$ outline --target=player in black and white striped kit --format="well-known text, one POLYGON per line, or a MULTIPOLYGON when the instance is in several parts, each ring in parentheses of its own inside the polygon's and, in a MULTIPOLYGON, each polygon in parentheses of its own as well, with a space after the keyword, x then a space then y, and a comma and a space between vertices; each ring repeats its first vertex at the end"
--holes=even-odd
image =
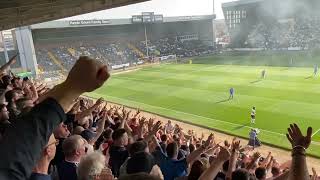
POLYGON ((255 124, 256 108, 254 106, 251 111, 251 123, 255 124))

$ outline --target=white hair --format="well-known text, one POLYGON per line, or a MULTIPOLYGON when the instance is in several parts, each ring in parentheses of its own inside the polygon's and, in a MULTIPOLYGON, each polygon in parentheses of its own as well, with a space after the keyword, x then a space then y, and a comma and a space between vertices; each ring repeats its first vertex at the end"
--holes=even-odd
POLYGON ((101 152, 95 152, 91 153, 82 158, 79 165, 77 169, 78 180, 92 180, 94 175, 100 175, 102 171, 105 167, 106 158, 105 157, 101 152))

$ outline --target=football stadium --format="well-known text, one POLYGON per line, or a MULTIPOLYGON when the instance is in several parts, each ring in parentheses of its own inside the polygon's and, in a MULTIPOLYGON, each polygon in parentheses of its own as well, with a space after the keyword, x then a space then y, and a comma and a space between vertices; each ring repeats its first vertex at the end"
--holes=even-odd
MULTIPOLYGON (((287 176, 291 179, 319 179, 317 173, 320 155, 320 71, 320 14, 317 10, 320 6, 318 1, 301 2, 296 0, 239 0, 221 3, 224 20, 216 20, 216 14, 183 16, 167 16, 154 12, 143 12, 132 14, 130 18, 78 20, 61 19, 50 17, 53 21, 39 20, 25 26, 3 25, 1 29, 15 28, 1 32, 0 58, 1 68, 0 98, 1 140, 8 142, 17 137, 14 128, 20 124, 13 119, 25 118, 45 120, 45 116, 36 115, 37 111, 46 113, 48 120, 53 118, 66 119, 52 126, 33 123, 32 130, 46 136, 38 150, 55 144, 57 149, 45 168, 57 167, 57 174, 50 172, 52 178, 55 174, 61 180, 74 178, 65 168, 63 163, 75 162, 77 167, 73 174, 84 179, 93 175, 86 174, 89 168, 95 168, 102 159, 103 166, 111 172, 98 171, 105 177, 125 179, 125 175, 143 171, 139 169, 138 164, 151 158, 159 169, 162 179, 169 180, 184 177, 188 179, 224 179, 241 180, 236 173, 243 168, 256 179, 273 178, 287 176), (95 69, 88 64, 82 68, 92 69, 92 73, 87 71, 72 77, 87 57, 97 64, 107 65, 108 82, 85 91, 69 89, 80 88, 97 81, 90 78, 95 69), (194 129, 185 129, 179 122, 188 124, 195 128, 223 134, 223 137, 236 137, 241 139, 241 148, 236 140, 220 142, 212 140, 213 136, 204 137, 203 132, 194 132, 194 129), (57 99, 68 95, 69 90, 72 95, 81 92, 82 96, 75 98, 67 111, 63 105, 65 100, 58 101, 62 107, 55 113, 49 110, 41 109, 42 105, 52 109, 57 108, 55 104, 49 104, 50 98, 57 99), (272 153, 260 155, 259 148, 280 148, 284 157, 278 157, 272 153), (193 174, 197 162, 203 163, 203 158, 210 162, 203 172, 193 174), (85 155, 81 155, 80 150, 69 151, 80 139, 84 141, 85 155), (59 88, 75 79, 81 83, 64 87, 59 95, 59 88), (182 169, 170 164, 180 162, 184 160, 187 168, 182 169), (166 161, 157 156, 158 150, 170 160, 166 161), (305 167, 293 165, 307 163, 305 156, 311 159, 305 167), (303 161, 298 161, 294 158, 299 155, 304 156, 303 161), (156 117, 161 117, 165 119, 161 126, 156 117), (299 169, 310 169, 309 173, 300 173, 299 169), (172 151, 177 151, 177 157, 171 157, 172 151), (215 162, 222 159, 222 163, 214 167, 215 162), (51 143, 51 133, 56 142, 51 143), (280 162, 292 157, 292 161, 280 162), (193 153, 198 151, 198 156, 193 157, 193 153), (295 178, 292 174, 293 172, 299 173, 295 178), (172 125, 170 119, 178 123, 172 125), (159 145, 154 150, 151 145, 159 145), (150 149, 143 154, 145 147, 150 149), (49 97, 48 101, 40 97, 49 97), (203 147, 207 150, 200 153, 203 147), (145 112, 150 118, 144 117, 145 112)), ((10 153, 4 149, 7 159, 16 154, 10 153)), ((9 166, 0 162, 0 179, 1 168, 9 166)), ((101 73, 100 68, 95 77, 99 79, 101 73)), ((25 140, 33 137, 25 136, 25 140)), ((41 153, 41 158, 47 153, 41 153)))

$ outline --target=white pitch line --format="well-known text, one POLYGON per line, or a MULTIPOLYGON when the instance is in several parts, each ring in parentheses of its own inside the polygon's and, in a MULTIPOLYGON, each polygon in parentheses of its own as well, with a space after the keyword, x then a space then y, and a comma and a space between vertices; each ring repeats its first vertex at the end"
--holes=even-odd
MULTIPOLYGON (((241 126, 245 128, 252 129, 253 127, 248 126, 244 126, 241 124, 233 123, 226 121, 224 121, 207 117, 202 116, 190 113, 183 112, 181 111, 177 111, 169 108, 165 108, 163 107, 150 105, 142 102, 134 101, 117 97, 106 95, 112 98, 118 99, 130 102, 137 103, 144 105, 146 105, 155 108, 167 110, 178 113, 194 116, 205 119, 207 119, 211 120, 228 124, 239 126, 241 126)), ((261 131, 267 132, 273 134, 275 134, 286 137, 286 135, 281 133, 271 131, 262 129, 258 129, 261 131)), ((320 145, 320 143, 319 142, 311 141, 311 144, 320 145)), ((318 129, 317 132, 312 135, 312 136, 318 132, 320 131, 320 129, 318 129)), ((93 94, 101 95, 103 94, 94 93, 93 94)))
MULTIPOLYGON (((212 120, 215 121, 219 122, 233 125, 238 126, 239 126, 246 128, 251 129, 254 127, 248 126, 244 126, 241 124, 233 123, 226 121, 216 119, 203 116, 190 113, 188 113, 180 111, 175 110, 168 108, 157 106, 150 105, 142 102, 134 101, 121 98, 107 95, 108 96, 112 98, 118 99, 130 102, 137 103, 144 105, 146 105, 150 107, 161 109, 168 110, 177 113, 193 116, 198 117, 204 119, 212 120)), ((262 131, 266 132, 283 136, 285 136, 287 135, 275 132, 262 129, 258 129, 261 131, 262 131)), ((95 94, 97 94, 96 92, 95 94)), ((100 93, 99 95, 101 95, 100 93)))
POLYGON ((320 128, 314 133, 313 133, 311 137, 312 137, 317 134, 320 130, 320 128))

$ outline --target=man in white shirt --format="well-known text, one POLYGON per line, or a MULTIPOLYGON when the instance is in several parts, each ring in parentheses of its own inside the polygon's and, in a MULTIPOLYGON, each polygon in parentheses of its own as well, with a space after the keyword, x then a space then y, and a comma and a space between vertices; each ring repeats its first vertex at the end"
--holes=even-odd
POLYGON ((169 119, 167 124, 165 124, 164 128, 165 134, 169 134, 173 132, 174 128, 174 126, 173 126, 171 121, 169 119))

